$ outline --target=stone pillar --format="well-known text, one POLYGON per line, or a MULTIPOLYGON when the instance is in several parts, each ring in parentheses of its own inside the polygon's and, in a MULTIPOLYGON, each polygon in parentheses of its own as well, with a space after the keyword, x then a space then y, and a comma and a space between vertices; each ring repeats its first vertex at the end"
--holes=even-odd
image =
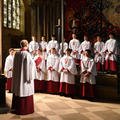
POLYGON ((2 73, 2 0, 0 0, 0 73, 2 73))

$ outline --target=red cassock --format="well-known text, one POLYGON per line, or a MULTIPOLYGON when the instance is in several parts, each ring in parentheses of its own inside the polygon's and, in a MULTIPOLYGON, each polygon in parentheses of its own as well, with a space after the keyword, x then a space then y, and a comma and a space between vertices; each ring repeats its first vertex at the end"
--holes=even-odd
POLYGON ((31 56, 30 53, 29 53, 24 49, 20 50, 22 51, 16 53, 15 55, 14 62, 13 73, 12 88, 11 90, 13 94, 12 104, 12 108, 11 108, 14 113, 19 115, 23 115, 30 114, 34 112, 34 104, 33 100, 34 88, 34 83, 35 73, 36 69, 34 61, 33 61, 31 56))
POLYGON ((77 73, 76 65, 75 64, 74 59, 70 56, 65 56, 63 57, 62 57, 60 61, 59 72, 61 73, 60 80, 60 87, 59 91, 60 93, 64 93, 68 95, 75 95, 76 93, 75 77, 75 76, 77 73), (65 70, 69 71, 66 73, 63 71, 65 70))
POLYGON ((81 71, 80 86, 80 96, 84 97, 88 97, 91 98, 95 97, 95 86, 96 82, 95 78, 96 74, 97 76, 96 65, 93 59, 89 58, 87 58, 82 61, 81 62, 81 71), (87 78, 85 75, 86 71, 87 72, 91 73, 90 74, 87 78))
POLYGON ((7 90, 11 90, 12 78, 7 78, 6 89, 7 90))
POLYGON ((56 54, 52 54, 48 56, 47 63, 47 72, 48 70, 47 74, 46 87, 46 92, 49 93, 55 93, 53 94, 59 93, 59 78, 58 74, 59 62, 59 58, 56 54))

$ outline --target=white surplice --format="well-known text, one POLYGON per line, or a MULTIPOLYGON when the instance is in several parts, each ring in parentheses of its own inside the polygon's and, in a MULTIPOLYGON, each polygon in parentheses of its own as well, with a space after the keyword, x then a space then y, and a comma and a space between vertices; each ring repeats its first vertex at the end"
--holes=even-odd
POLYGON ((104 64, 104 58, 105 56, 103 51, 104 49, 104 42, 99 42, 99 41, 95 43, 94 46, 94 52, 95 56, 94 59, 96 63, 101 62, 99 63, 104 64), (98 52, 100 55, 100 56, 97 54, 98 52))
MULTIPOLYGON (((65 42, 63 44, 63 51, 64 55, 65 53, 68 48, 68 44, 69 43, 65 42)), ((60 47, 59 52, 60 58, 62 55, 62 43, 60 43, 60 47)))
MULTIPOLYGON (((40 72, 37 72, 37 75, 35 79, 40 80, 45 80, 45 74, 46 70, 45 63, 45 59, 40 58, 42 59, 42 60, 39 65, 35 66, 39 69, 40 69, 40 72)), ((39 57, 40 56, 36 56, 34 59, 34 61, 37 61, 39 57)))
POLYGON ((81 55, 81 60, 84 59, 84 55, 82 54, 81 53, 88 49, 92 50, 91 49, 91 45, 90 41, 88 41, 84 40, 81 44, 79 48, 79 52, 81 55))
POLYGON ((76 59, 80 59, 80 56, 78 50, 79 52, 79 48, 80 44, 79 40, 75 39, 71 39, 73 40, 70 40, 69 47, 69 49, 72 49, 72 51, 76 51, 76 54, 72 54, 71 52, 71 56, 76 59))
POLYGON ((53 80, 51 81, 59 82, 58 72, 59 66, 59 58, 56 54, 52 54, 48 56, 47 61, 47 81, 53 80), (55 70, 51 72, 49 69, 49 67, 51 67, 55 70))
POLYGON ((111 56, 108 56, 106 53, 105 57, 105 60, 109 60, 108 59, 112 61, 117 61, 118 50, 117 41, 114 39, 111 39, 107 40, 105 44, 104 51, 105 53, 107 50, 108 53, 112 53, 111 56))
POLYGON ((59 68, 59 72, 61 73, 60 82, 63 82, 71 84, 75 84, 75 76, 77 73, 76 65, 75 64, 74 59, 70 56, 66 56, 65 54, 65 56, 61 58, 59 68), (63 73, 65 72, 61 71, 62 69, 66 69, 70 72, 67 73, 63 73))
POLYGON ((36 73, 36 68, 35 63, 31 57, 30 53, 29 53, 26 51, 19 51, 21 52, 16 52, 14 59, 13 68, 13 75, 12 88, 12 92, 17 96, 21 97, 25 97, 30 96, 34 94, 34 80, 36 73))
POLYGON ((10 55, 6 58, 5 63, 5 65, 4 70, 6 74, 7 79, 8 78, 11 78, 12 77, 12 73, 13 65, 14 56, 10 55))
POLYGON ((29 52, 31 52, 35 51, 39 49, 39 45, 38 42, 34 41, 31 41, 29 44, 29 52))
POLYGON ((59 45, 57 41, 56 40, 52 40, 48 42, 47 49, 48 54, 50 54, 50 52, 51 48, 55 48, 58 55, 59 50, 58 52, 59 48, 59 45))
POLYGON ((96 65, 93 59, 91 58, 85 57, 84 60, 81 60, 81 74, 80 83, 84 83, 88 82, 90 84, 96 84, 95 76, 97 75, 96 66, 96 65), (89 77, 85 77, 83 73, 84 72, 86 71, 91 73, 89 77))
POLYGON ((48 43, 46 41, 42 41, 40 42, 40 46, 42 49, 46 49, 46 51, 43 51, 42 53, 44 56, 46 61, 47 57, 47 47, 48 43))

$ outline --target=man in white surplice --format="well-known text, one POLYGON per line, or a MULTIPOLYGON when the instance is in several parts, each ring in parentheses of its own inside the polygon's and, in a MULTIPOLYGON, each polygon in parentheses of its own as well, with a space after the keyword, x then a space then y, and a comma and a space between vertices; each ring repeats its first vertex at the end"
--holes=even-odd
POLYGON ((27 51, 28 47, 28 41, 26 40, 22 40, 20 43, 20 44, 22 48, 19 52, 16 52, 14 59, 13 70, 13 74, 12 89, 13 95, 12 108, 15 112, 17 114, 23 115, 30 114, 34 112, 34 105, 33 101, 34 87, 34 80, 36 73, 36 68, 35 63, 32 58, 29 52, 27 51))

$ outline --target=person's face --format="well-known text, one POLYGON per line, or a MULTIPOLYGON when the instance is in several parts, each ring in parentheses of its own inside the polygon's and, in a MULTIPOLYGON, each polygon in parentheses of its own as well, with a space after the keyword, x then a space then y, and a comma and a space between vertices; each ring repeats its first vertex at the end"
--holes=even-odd
POLYGON ((113 39, 114 37, 114 36, 110 34, 109 37, 109 38, 113 39))
POLYGON ((11 50, 10 53, 10 55, 14 56, 15 53, 14 50, 11 50))
POLYGON ((38 50, 37 52, 40 56, 42 53, 42 51, 38 50))
POLYGON ((66 51, 66 55, 69 56, 70 56, 70 51, 66 51))
POLYGON ((52 37, 52 40, 55 40, 55 37, 52 37))
POLYGON ((45 41, 45 37, 42 37, 42 41, 45 41))
POLYGON ((88 57, 89 57, 89 55, 87 51, 85 51, 85 56, 88 57))
POLYGON ((32 40, 35 41, 36 40, 35 36, 32 36, 32 40))
POLYGON ((76 39, 76 35, 74 34, 72 34, 72 38, 75 39, 76 39))
POLYGON ((101 40, 100 36, 97 36, 97 41, 101 41, 101 40))
POLYGON ((51 49, 51 53, 54 54, 56 53, 55 49, 51 49))
POLYGON ((84 40, 88 41, 88 37, 86 36, 84 36, 84 40))

